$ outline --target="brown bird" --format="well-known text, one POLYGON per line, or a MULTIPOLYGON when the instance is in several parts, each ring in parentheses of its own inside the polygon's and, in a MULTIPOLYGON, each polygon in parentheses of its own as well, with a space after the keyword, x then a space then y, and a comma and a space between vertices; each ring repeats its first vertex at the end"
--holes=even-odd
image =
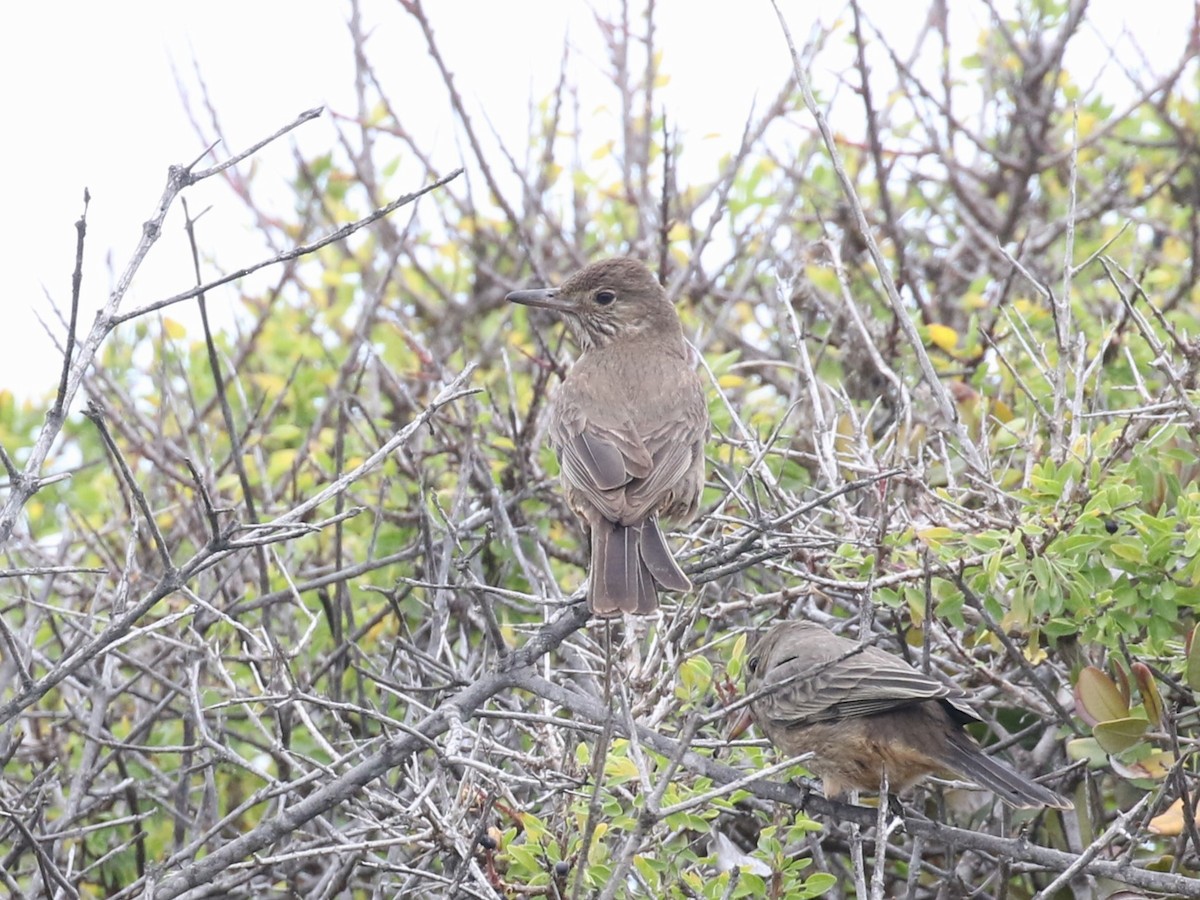
POLYGON ((791 755, 814 754, 805 765, 822 779, 826 795, 832 798, 850 789, 879 790, 882 774, 886 771, 889 790, 897 793, 930 774, 954 772, 994 792, 1004 802, 1017 808, 1052 807, 1071 809, 1072 802, 1029 780, 984 751, 963 729, 964 724, 980 720, 964 702, 964 692, 923 674, 888 652, 838 636, 824 627, 804 620, 778 623, 758 642, 748 662, 748 691, 762 694, 750 703, 754 721, 774 746, 791 755))
POLYGON ((561 464, 561 480, 568 503, 585 524, 590 536, 589 604, 594 615, 649 614, 657 610, 657 588, 688 592, 692 584, 673 558, 658 524, 660 516, 684 525, 695 518, 704 481, 704 448, 708 425, 705 391, 695 368, 694 351, 685 343, 679 318, 659 283, 643 263, 627 257, 594 262, 568 278, 560 288, 518 291, 506 295, 511 302, 554 310, 564 317, 582 351, 556 393, 550 410, 549 437, 561 464))

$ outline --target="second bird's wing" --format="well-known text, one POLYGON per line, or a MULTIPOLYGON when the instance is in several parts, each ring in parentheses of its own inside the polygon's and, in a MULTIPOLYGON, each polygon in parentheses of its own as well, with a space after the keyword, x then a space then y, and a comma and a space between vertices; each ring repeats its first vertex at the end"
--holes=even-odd
POLYGON ((882 650, 830 635, 821 645, 802 646, 798 652, 775 661, 762 680, 762 690, 773 691, 759 701, 759 708, 774 721, 783 724, 803 724, 871 715, 925 700, 957 699, 962 693, 922 673, 882 650))

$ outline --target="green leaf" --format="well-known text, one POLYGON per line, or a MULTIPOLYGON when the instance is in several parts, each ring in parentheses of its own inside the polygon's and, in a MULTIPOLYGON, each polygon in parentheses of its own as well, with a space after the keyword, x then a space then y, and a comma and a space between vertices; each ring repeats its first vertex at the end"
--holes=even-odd
POLYGON ((527 844, 514 844, 505 848, 505 852, 523 871, 526 878, 543 868, 537 857, 527 844))
POLYGON ((1053 618, 1046 622, 1043 627, 1043 631, 1048 637, 1055 638, 1076 634, 1079 630, 1079 625, 1073 620, 1062 618, 1053 618))
POLYGON ((805 882, 805 889, 807 897, 816 897, 830 890, 837 885, 838 879, 830 873, 815 873, 807 878, 805 882))
POLYGON ((1093 727, 1093 735, 1101 747, 1108 753, 1119 753, 1132 747, 1141 741, 1143 736, 1149 725, 1146 719, 1128 717, 1101 722, 1093 727))
POLYGON ((1108 761, 1107 755, 1098 742, 1095 737, 1086 737, 1073 739, 1067 742, 1066 749, 1067 757, 1072 760, 1087 760, 1090 767, 1095 768, 1107 767, 1108 761))
POLYGON ((1196 626, 1190 635, 1187 645, 1187 649, 1185 673, 1185 679, 1189 688, 1194 691, 1200 691, 1200 643, 1197 639, 1197 631, 1200 626, 1196 626))

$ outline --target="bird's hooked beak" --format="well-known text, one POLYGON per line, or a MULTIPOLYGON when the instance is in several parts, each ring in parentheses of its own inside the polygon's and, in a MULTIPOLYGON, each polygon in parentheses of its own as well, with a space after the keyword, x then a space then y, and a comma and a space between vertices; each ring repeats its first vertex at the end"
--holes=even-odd
POLYGON ((572 310, 573 304, 563 298, 560 298, 558 289, 552 288, 542 288, 510 292, 506 297, 506 301, 533 307, 550 309, 561 312, 572 310))

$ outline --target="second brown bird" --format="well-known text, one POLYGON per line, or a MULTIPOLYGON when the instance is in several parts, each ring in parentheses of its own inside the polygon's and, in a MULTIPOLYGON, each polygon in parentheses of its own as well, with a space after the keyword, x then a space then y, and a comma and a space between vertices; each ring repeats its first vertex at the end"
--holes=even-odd
POLYGON ((704 481, 704 445, 708 430, 707 403, 692 351, 684 340, 679 318, 664 291, 644 264, 631 258, 612 258, 591 264, 568 278, 560 288, 517 291, 506 296, 511 302, 554 310, 565 318, 583 352, 553 397, 548 433, 561 463, 561 480, 569 504, 586 525, 590 534, 589 606, 596 615, 611 616, 625 612, 647 614, 657 610, 657 590, 690 591, 691 582, 676 563, 659 526, 660 516, 684 525, 695 517, 704 481))
POLYGON ((804 765, 823 779, 826 796, 836 796, 850 789, 878 791, 885 771, 890 792, 899 792, 927 775, 955 772, 994 792, 1004 802, 1015 807, 1072 807, 1070 801, 1035 783, 986 753, 964 730, 963 725, 980 720, 964 702, 965 693, 920 672, 884 650, 843 638, 815 623, 797 620, 776 624, 753 649, 749 663, 748 691, 761 694, 750 703, 754 721, 774 745, 790 755, 813 754, 804 765))

